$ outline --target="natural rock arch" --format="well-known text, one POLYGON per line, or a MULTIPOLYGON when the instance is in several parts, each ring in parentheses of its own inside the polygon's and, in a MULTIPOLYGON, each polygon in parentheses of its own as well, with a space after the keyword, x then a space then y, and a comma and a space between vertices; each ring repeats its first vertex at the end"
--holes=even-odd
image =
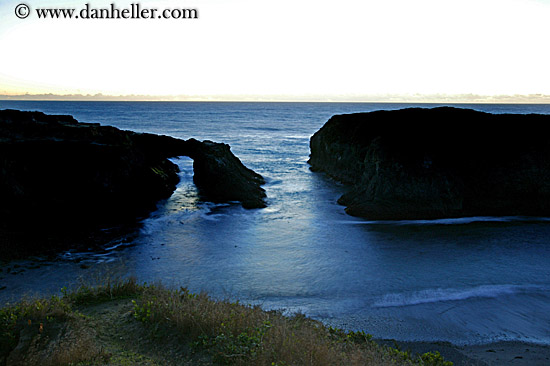
POLYGON ((194 160, 194 180, 202 197, 215 202, 240 201, 245 208, 256 208, 265 207, 265 192, 260 186, 265 182, 260 175, 245 167, 237 157, 232 154, 228 145, 209 141, 181 140, 166 136, 136 133, 98 124, 80 123, 70 116, 47 115, 40 112, 25 112, 13 110, 1 110, 0 118, 0 217, 14 225, 21 224, 26 225, 34 218, 36 224, 53 225, 61 223, 84 226, 109 224, 133 220, 150 212, 159 200, 171 196, 179 179, 177 166, 167 159, 171 157, 188 156, 194 160))

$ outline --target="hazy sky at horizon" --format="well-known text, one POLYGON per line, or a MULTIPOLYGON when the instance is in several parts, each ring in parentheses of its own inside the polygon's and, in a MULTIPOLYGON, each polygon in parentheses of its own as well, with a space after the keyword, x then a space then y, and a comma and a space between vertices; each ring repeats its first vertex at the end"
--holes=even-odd
POLYGON ((550 33, 550 0, 343 0, 331 2, 323 0, 277 1, 253 0, 200 0, 178 1, 145 0, 138 2, 142 8, 197 8, 200 19, 107 19, 103 20, 67 19, 39 19, 34 12, 35 7, 69 7, 81 10, 88 2, 92 8, 109 7, 112 2, 121 9, 139 1, 114 1, 25 0, 33 12, 26 20, 15 17, 15 8, 22 0, 4 0, 0 5, 0 94, 44 93, 65 94, 89 94, 204 95, 273 94, 296 95, 323 94, 331 95, 409 93, 432 94, 436 93, 453 94, 471 93, 485 95, 550 93, 550 48, 547 43, 550 33))

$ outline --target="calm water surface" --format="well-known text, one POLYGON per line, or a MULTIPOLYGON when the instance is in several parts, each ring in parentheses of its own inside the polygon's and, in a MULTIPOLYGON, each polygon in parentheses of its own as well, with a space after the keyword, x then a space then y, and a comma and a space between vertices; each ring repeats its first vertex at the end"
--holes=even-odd
MULTIPOLYGON (((461 344, 513 339, 550 344, 550 224, 547 218, 479 217, 448 220, 383 222, 368 221, 348 216, 336 201, 345 188, 321 174, 311 172, 307 163, 310 138, 333 114, 404 108, 404 104, 285 103, 36 102, 0 101, 0 109, 11 108, 57 114, 71 114, 81 122, 97 122, 135 131, 163 134, 186 139, 192 137, 228 143, 243 163, 265 177, 268 208, 246 211, 236 204, 217 205, 200 201, 192 181, 192 161, 187 158, 173 159, 181 168, 181 181, 176 192, 142 223, 140 230, 129 239, 105 243, 102 249, 62 252, 55 261, 38 258, 4 264, 0 276, 0 302, 11 301, 26 293, 55 293, 79 276, 89 278, 100 272, 130 273, 147 282, 158 280, 173 287, 186 286, 195 291, 204 291, 218 298, 228 297, 270 308, 282 308, 291 312, 298 311, 336 326, 352 329, 361 329, 380 337, 402 340, 445 340, 461 344)), ((549 105, 461 105, 496 113, 550 113, 549 105)))

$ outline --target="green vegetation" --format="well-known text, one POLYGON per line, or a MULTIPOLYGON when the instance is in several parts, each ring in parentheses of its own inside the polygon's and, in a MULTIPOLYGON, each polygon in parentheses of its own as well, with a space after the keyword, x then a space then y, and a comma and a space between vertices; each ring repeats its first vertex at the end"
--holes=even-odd
POLYGON ((256 365, 279 366, 302 365, 418 365, 451 366, 451 362, 445 361, 438 352, 414 356, 395 348, 383 347, 374 342, 371 335, 364 332, 350 332, 325 326, 300 314, 289 317, 275 311, 265 311, 257 306, 248 306, 228 301, 214 301, 205 294, 192 294, 187 289, 169 290, 160 285, 138 284, 134 279, 120 280, 108 279, 98 286, 81 286, 72 290, 62 289, 62 296, 55 296, 45 299, 24 300, 0 309, 0 365, 256 365))

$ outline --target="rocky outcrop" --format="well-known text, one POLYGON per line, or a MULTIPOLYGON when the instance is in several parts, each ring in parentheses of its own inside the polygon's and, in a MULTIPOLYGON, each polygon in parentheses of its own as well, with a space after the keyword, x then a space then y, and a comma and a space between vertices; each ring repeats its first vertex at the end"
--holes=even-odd
POLYGON ((523 215, 550 216, 550 137, 545 130, 550 123, 550 115, 489 114, 472 110, 447 107, 430 109, 417 108, 333 116, 310 140, 311 154, 309 162, 312 170, 325 172, 336 179, 349 185, 350 190, 339 199, 349 214, 372 219, 423 219, 483 215, 523 215))
POLYGON ((171 195, 178 181, 178 167, 166 158, 186 155, 194 159, 194 179, 201 195, 206 199, 218 202, 239 201, 247 208, 265 207, 264 199, 265 193, 261 186, 264 182, 262 177, 246 167, 232 154, 228 145, 209 141, 181 140, 170 137, 136 133, 98 124, 80 123, 70 116, 47 115, 39 112, 24 112, 4 109, 0 114, 0 209, 0 218, 11 225, 58 227, 98 227, 131 221, 145 215, 155 208, 158 201, 171 195))

